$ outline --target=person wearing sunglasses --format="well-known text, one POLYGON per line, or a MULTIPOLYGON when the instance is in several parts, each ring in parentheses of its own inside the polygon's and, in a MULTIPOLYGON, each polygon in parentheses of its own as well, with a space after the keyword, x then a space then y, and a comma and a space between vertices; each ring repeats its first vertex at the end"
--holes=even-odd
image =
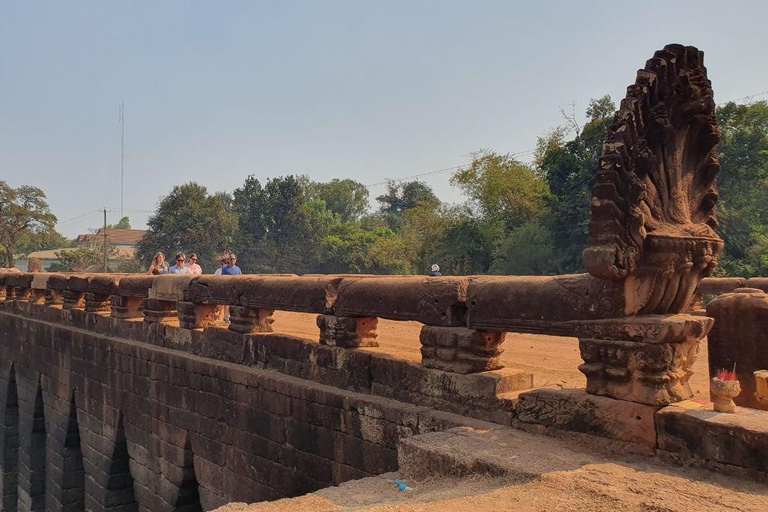
POLYGON ((198 275, 202 274, 202 270, 199 264, 197 263, 198 259, 196 253, 190 253, 186 266, 190 274, 198 275))
POLYGON ((190 273, 189 269, 185 266, 185 262, 186 256, 182 253, 178 253, 176 256, 176 264, 170 267, 168 272, 171 274, 188 274, 190 273))
POLYGON ((236 265, 237 259, 235 254, 230 254, 228 260, 228 265, 222 268, 222 275, 241 275, 242 273, 241 269, 236 265))

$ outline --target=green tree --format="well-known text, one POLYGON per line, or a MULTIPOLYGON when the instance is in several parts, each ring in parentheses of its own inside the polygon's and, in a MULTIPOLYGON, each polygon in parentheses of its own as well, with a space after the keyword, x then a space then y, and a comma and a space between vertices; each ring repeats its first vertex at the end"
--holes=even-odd
POLYGON ((396 231, 401 227, 404 220, 404 215, 407 211, 417 207, 434 210, 440 206, 440 201, 434 193, 431 187, 420 181, 412 181, 401 183, 397 183, 390 181, 387 186, 387 192, 375 199, 380 203, 380 207, 379 211, 385 221, 392 230, 396 231))
POLYGON ((29 186, 22 186, 14 189, 5 182, 0 180, 0 245, 5 267, 14 267, 14 257, 18 249, 18 245, 23 237, 46 232, 52 230, 56 222, 56 217, 50 211, 45 194, 40 188, 29 186))
POLYGON ((324 199, 312 198, 311 192, 312 184, 306 177, 290 175, 267 180, 264 186, 254 177, 249 175, 243 186, 234 191, 233 209, 238 218, 240 227, 236 242, 236 248, 242 255, 242 267, 251 272, 305 273, 314 271, 319 263, 320 242, 329 229, 336 221, 332 212, 327 211, 324 199))
POLYGON ((741 105, 731 102, 717 109, 717 116, 723 139, 719 146, 721 170, 718 178, 720 233, 727 245, 718 272, 722 275, 752 276, 768 274, 768 241, 768 135, 768 103, 762 101, 747 105, 741 105))
POLYGON ((549 275, 558 273, 561 264, 555 248, 553 236, 547 228, 537 221, 530 221, 514 229, 498 240, 494 252, 494 259, 489 273, 507 275, 549 275))
POLYGON ((189 183, 175 187, 167 196, 162 198, 155 213, 149 219, 147 232, 138 244, 137 253, 141 261, 147 266, 157 251, 163 251, 170 261, 177 252, 196 252, 199 258, 198 262, 207 273, 213 270, 215 258, 225 250, 231 247, 234 235, 237 228, 237 216, 232 210, 232 199, 228 194, 222 193, 209 194, 206 188, 196 183, 189 183))
POLYGON ((359 223, 346 223, 333 226, 328 234, 323 238, 321 246, 321 256, 322 262, 317 271, 325 273, 397 274, 410 274, 412 270, 411 264, 406 255, 406 242, 398 235, 386 227, 378 228, 370 231, 362 228, 359 223))
POLYGON ((46 229, 39 231, 25 231, 19 238, 16 248, 17 254, 26 255, 33 252, 56 249, 61 248, 74 247, 74 242, 66 238, 54 229, 46 229))
POLYGON ((131 226, 130 221, 128 217, 124 217, 120 219, 120 220, 117 224, 111 225, 113 224, 107 225, 107 229, 130 230, 131 226))
POLYGON ((473 155, 473 161, 468 168, 457 171, 451 178, 452 185, 457 186, 470 198, 470 204, 479 215, 488 222, 497 223, 508 229, 518 226, 539 216, 545 210, 549 192, 546 181, 537 176, 529 166, 518 161, 509 155, 499 155, 486 149, 473 155))
POLYGON ((588 224, 590 216, 590 205, 594 178, 603 144, 611 124, 615 106, 608 95, 601 98, 591 100, 586 112, 587 120, 583 128, 579 125, 574 114, 566 115, 566 126, 557 127, 538 141, 535 162, 537 172, 545 178, 549 186, 550 193, 547 216, 542 223, 548 227, 561 267, 558 272, 583 272, 581 255, 588 242, 588 224), (570 133, 575 133, 573 140, 565 140, 570 133))
POLYGON ((312 183, 310 187, 310 192, 312 197, 324 201, 328 211, 339 216, 341 222, 349 222, 357 220, 363 216, 368 209, 369 201, 369 192, 365 185, 350 179, 338 180, 340 179, 334 179, 326 183, 312 183))

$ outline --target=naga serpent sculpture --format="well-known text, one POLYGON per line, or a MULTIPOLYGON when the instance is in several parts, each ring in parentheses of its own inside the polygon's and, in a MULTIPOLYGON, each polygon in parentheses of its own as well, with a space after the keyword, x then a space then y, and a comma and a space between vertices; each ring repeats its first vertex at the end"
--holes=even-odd
POLYGON ((470 322, 476 328, 499 329, 503 328, 537 332, 569 331, 571 321, 610 319, 639 315, 674 314, 687 310, 701 279, 712 274, 725 242, 714 232, 718 225, 716 217, 718 160, 715 148, 721 138, 716 121, 712 87, 703 64, 703 53, 693 47, 674 44, 656 52, 641 70, 615 115, 603 147, 594 185, 589 228, 589 247, 582 253, 586 274, 551 276, 516 276, 477 282, 471 295, 470 322))
POLYGON ((591 201, 590 246, 583 253, 585 269, 598 279, 624 281, 626 307, 629 314, 673 313, 682 311, 688 306, 701 279, 712 274, 724 244, 715 231, 718 226, 715 209, 718 198, 716 180, 720 168, 715 148, 721 138, 716 122, 712 87, 703 64, 703 53, 693 47, 669 45, 656 53, 637 74, 636 84, 630 86, 604 142, 591 201))

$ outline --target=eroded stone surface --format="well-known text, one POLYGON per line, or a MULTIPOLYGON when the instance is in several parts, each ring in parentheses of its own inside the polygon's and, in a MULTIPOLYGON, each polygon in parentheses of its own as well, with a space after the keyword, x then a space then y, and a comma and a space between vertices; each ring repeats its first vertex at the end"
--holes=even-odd
POLYGON ((592 395, 582 390, 556 389, 538 389, 520 394, 515 410, 517 414, 516 419, 524 423, 536 424, 563 430, 585 433, 631 443, 637 443, 652 447, 656 447, 656 429, 653 416, 661 407, 644 405, 628 401, 592 395))
POLYGON ((503 351, 501 347, 505 337, 505 333, 486 331, 480 331, 459 327, 447 327, 423 326, 420 335, 422 359, 422 364, 427 367, 464 374, 495 370, 503 367, 500 361, 500 356, 503 351))
POLYGON ((317 320, 317 324, 320 329, 320 344, 325 345, 349 348, 362 347, 375 347, 379 345, 376 341, 378 320, 376 317, 365 317, 361 318, 347 317, 342 317, 330 315, 318 315, 317 320))
POLYGON ((768 468, 768 412, 738 407, 735 414, 716 413, 712 410, 711 403, 700 408, 692 409, 672 405, 661 409, 656 415, 659 450, 681 462, 719 469, 720 465, 745 469, 747 475, 765 479, 768 468))

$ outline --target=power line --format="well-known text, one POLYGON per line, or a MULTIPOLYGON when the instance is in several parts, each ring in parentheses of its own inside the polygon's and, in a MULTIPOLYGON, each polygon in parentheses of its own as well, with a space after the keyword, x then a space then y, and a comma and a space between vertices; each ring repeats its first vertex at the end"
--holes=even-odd
POLYGON ((61 225, 70 223, 71 222, 75 221, 87 216, 92 215, 96 213, 100 213, 102 211, 101 209, 97 209, 77 216, 72 218, 65 221, 57 222, 57 225, 61 225))
POLYGON ((717 106, 721 106, 730 103, 734 103, 746 100, 750 100, 758 97, 763 96, 768 94, 768 90, 767 90, 749 95, 734 99, 723 102, 717 104, 717 106))
MULTIPOLYGON (((472 162, 463 164, 418 174, 403 177, 399 178, 389 179, 371 184, 365 185, 367 187, 373 187, 402 181, 421 177, 434 175, 457 170, 470 166, 472 162)), ((526 154, 535 152, 536 148, 526 150, 510 154, 506 156, 512 157, 521 156, 526 154)))

